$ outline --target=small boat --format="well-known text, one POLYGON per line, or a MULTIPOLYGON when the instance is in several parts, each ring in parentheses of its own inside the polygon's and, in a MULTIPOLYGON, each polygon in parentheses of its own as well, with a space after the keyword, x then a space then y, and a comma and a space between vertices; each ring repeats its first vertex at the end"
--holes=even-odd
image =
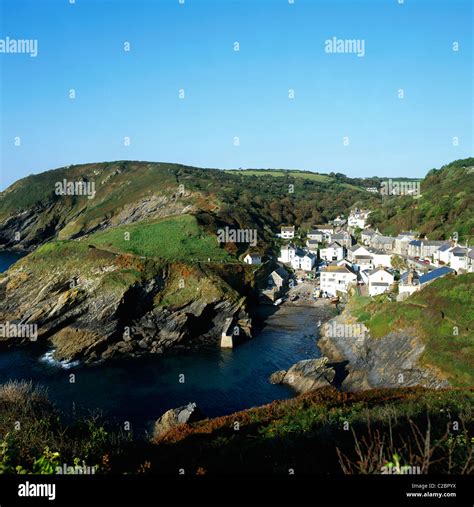
POLYGON ((283 301, 283 299, 281 298, 279 299, 277 299, 274 303, 273 302, 274 306, 276 306, 280 305, 283 301))

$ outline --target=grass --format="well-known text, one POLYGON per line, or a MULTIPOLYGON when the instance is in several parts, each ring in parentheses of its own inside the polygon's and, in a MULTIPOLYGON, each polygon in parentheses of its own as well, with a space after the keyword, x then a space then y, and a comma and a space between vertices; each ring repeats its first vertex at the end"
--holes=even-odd
POLYGON ((181 215, 163 219, 158 221, 118 227, 92 235, 88 238, 88 242, 99 247, 115 252, 125 252, 139 256, 159 258, 168 261, 190 261, 194 260, 205 261, 221 261, 232 260, 231 256, 223 249, 219 248, 217 237, 205 233, 199 226, 196 218, 191 215, 181 215))
MULTIPOLYGON (((329 183, 337 180, 333 177, 324 174, 314 173, 309 171, 293 170, 272 170, 261 169, 257 170, 229 170, 228 172, 246 176, 255 176, 288 177, 299 178, 322 183, 329 183)), ((348 183, 341 183, 342 188, 343 187, 361 191, 361 188, 348 183)))
POLYGON ((380 298, 371 302, 364 298, 354 298, 348 308, 358 320, 366 325, 374 338, 382 337, 395 330, 413 330, 425 342, 425 350, 421 359, 424 364, 434 366, 446 375, 449 381, 456 386, 474 386, 474 380, 474 313, 474 274, 467 274, 454 277, 450 275, 434 282, 402 302, 387 302, 385 298, 380 298))
POLYGON ((264 176, 283 177, 288 176, 302 178, 320 182, 328 182, 334 180, 330 176, 322 174, 295 170, 235 170, 231 171, 241 175, 248 176, 264 176))

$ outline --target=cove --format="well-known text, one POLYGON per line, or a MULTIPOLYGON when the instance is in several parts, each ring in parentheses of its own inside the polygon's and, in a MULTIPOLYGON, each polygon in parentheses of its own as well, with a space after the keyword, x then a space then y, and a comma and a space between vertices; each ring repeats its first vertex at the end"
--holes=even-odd
MULTIPOLYGON (((129 420, 134 430, 142 431, 167 410, 191 402, 196 402, 207 416, 212 417, 229 414, 236 411, 265 404, 277 399, 291 398, 295 393, 286 386, 269 384, 268 378, 274 371, 288 368, 297 361, 321 356, 316 344, 318 336, 317 322, 321 317, 321 308, 282 306, 267 318, 260 332, 253 338, 231 350, 214 348, 170 355, 113 361, 95 366, 83 367, 72 364, 64 368, 48 359, 47 350, 34 345, 24 348, 9 349, 0 352, 0 384, 10 380, 31 380, 48 388, 50 398, 67 415, 99 409, 109 418, 121 423, 129 420), (70 382, 73 373, 75 382, 70 382)), ((17 259, 0 254, 0 264, 5 268, 17 259)))

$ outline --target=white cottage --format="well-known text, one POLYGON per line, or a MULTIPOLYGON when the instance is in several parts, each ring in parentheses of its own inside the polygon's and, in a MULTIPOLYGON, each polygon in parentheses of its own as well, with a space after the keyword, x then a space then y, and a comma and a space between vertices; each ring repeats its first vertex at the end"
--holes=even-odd
POLYGON ((373 296, 384 293, 389 290, 391 286, 394 282, 394 275, 381 266, 371 271, 367 274, 368 280, 369 295, 373 296))
POLYGON ((331 296, 336 296, 338 292, 346 292, 351 284, 357 283, 357 275, 353 269, 345 265, 341 266, 331 265, 321 269, 320 278, 320 290, 331 296))

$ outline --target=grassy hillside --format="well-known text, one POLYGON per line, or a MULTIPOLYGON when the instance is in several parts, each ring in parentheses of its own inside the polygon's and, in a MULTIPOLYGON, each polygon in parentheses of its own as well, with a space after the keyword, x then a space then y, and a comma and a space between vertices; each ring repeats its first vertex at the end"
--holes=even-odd
POLYGON ((17 182, 0 195, 0 246, 14 247, 13 236, 18 230, 22 231, 23 248, 32 248, 51 239, 74 239, 90 233, 128 223, 146 221, 185 213, 197 216, 201 225, 210 233, 214 234, 217 228, 224 225, 244 229, 258 229, 259 249, 264 250, 271 245, 277 228, 283 224, 294 224, 299 227, 310 227, 314 224, 324 222, 344 213, 357 203, 364 204, 377 198, 337 177, 299 172, 282 177, 256 176, 240 171, 226 171, 188 167, 175 164, 118 161, 111 163, 88 164, 59 169, 28 177, 17 182), (82 196, 55 196, 55 183, 64 180, 94 183, 96 193, 93 199, 82 196))
POLYGON ((195 260, 206 261, 219 261, 232 260, 232 258, 223 248, 219 248, 216 235, 207 234, 200 228, 196 218, 190 215, 181 215, 174 217, 167 218, 154 222, 142 222, 138 224, 116 227, 90 236, 87 240, 90 244, 112 251, 129 253, 140 256, 157 257, 169 261, 191 261, 195 260))
POLYGON ((474 215, 472 211, 474 207, 474 158, 458 160, 444 166, 440 169, 432 169, 421 183, 421 196, 418 200, 408 196, 396 197, 386 197, 380 207, 371 216, 371 223, 386 234, 395 234, 403 230, 416 230, 432 239, 448 239, 455 231, 463 241, 474 242, 474 215))
POLYGON ((451 276, 435 281, 403 302, 388 302, 384 296, 373 300, 369 298, 357 299, 352 302, 351 312, 368 327, 373 337, 381 337, 394 330, 413 329, 424 341, 426 346, 422 362, 436 367, 454 386, 474 386, 474 380, 474 302, 474 274, 466 274, 455 277, 451 276))

